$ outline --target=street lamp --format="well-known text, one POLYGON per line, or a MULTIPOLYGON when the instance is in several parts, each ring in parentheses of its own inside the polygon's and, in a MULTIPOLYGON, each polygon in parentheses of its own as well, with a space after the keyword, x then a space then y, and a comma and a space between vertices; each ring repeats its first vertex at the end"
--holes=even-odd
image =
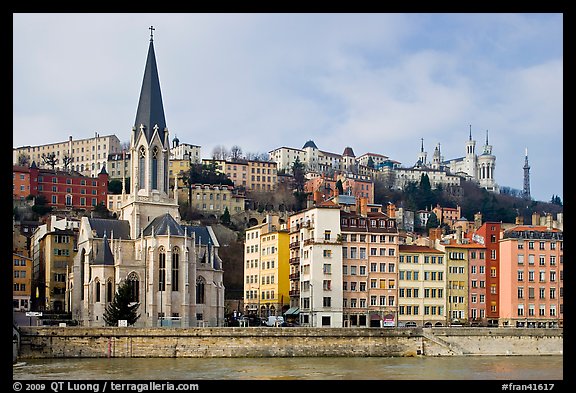
POLYGON ((310 310, 311 326, 314 327, 313 320, 314 315, 313 308, 313 285, 310 281, 309 285, 310 287, 310 310))

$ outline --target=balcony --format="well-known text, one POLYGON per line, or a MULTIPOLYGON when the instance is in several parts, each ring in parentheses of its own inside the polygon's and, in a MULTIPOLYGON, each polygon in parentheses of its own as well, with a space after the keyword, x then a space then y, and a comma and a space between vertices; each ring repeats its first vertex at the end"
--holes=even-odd
POLYGON ((290 290, 289 292, 289 296, 292 297, 299 297, 300 295, 300 290, 290 290))
POLYGON ((292 265, 299 265, 300 259, 299 257, 293 257, 295 258, 290 258, 289 260, 289 264, 292 265))
POLYGON ((298 272, 294 272, 296 273, 292 273, 289 275, 289 279, 292 280, 299 280, 300 276, 300 273, 298 272))
POLYGON ((294 242, 293 242, 289 244, 289 248, 291 249, 295 248, 299 248, 300 242, 298 241, 294 242))

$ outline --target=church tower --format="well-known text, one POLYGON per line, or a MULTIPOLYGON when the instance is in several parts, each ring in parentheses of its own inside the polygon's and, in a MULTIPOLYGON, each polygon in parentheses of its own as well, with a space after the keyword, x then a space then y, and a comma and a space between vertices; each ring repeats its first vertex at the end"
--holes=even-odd
POLYGON ((472 139, 471 130, 471 126, 470 124, 469 138, 466 144, 466 154, 464 158, 465 166, 464 171, 473 179, 477 179, 477 174, 476 169, 477 165, 477 157, 475 153, 475 147, 476 141, 472 139))
POLYGON ((169 190, 169 162, 170 148, 169 133, 166 123, 154 48, 153 37, 154 28, 150 27, 151 31, 148 52, 134 126, 133 125, 130 141, 131 173, 130 192, 123 201, 121 218, 132 222, 131 229, 131 238, 137 238, 142 230, 156 217, 166 213, 172 215, 176 220, 180 220, 177 202, 169 190))
POLYGON ((499 190, 494 178, 495 165, 496 157, 492 153, 492 147, 489 143, 488 138, 488 129, 486 132, 486 141, 483 149, 483 153, 477 158, 477 169, 476 171, 479 185, 489 191, 498 192, 499 190))

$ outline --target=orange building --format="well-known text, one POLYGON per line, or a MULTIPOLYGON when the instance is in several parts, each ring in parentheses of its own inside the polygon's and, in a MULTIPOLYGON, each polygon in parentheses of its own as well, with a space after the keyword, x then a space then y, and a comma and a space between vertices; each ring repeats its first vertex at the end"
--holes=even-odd
POLYGON ((27 196, 31 195, 30 188, 30 171, 28 167, 13 165, 13 200, 25 200, 27 196))
POLYGON ((500 255, 502 263, 500 269, 500 324, 504 326, 527 327, 563 327, 563 232, 546 226, 518 225, 505 231, 500 242, 500 255))

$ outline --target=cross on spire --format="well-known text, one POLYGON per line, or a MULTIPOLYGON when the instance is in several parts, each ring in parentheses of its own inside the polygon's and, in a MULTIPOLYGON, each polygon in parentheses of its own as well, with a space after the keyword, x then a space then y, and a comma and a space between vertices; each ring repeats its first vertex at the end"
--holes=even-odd
POLYGON ((150 33, 150 41, 153 41, 153 31, 156 29, 152 26, 149 27, 150 33))

